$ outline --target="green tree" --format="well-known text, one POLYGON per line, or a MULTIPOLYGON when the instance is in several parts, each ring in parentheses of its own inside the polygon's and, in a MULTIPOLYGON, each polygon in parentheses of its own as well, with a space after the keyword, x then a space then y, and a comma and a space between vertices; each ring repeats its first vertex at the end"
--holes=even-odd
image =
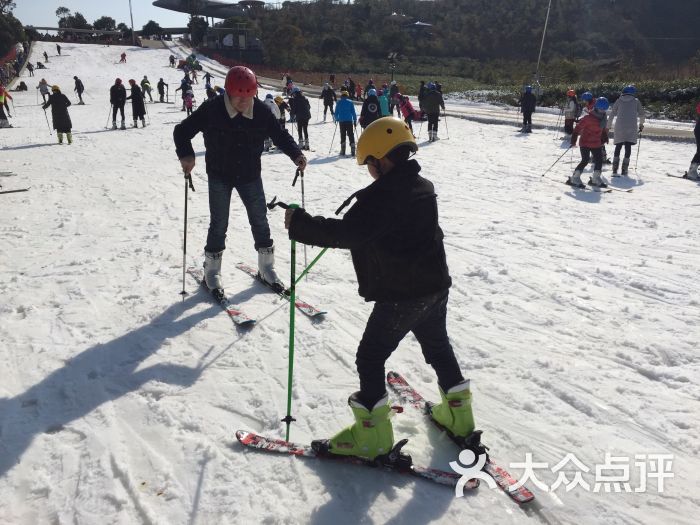
POLYGON ((132 35, 132 32, 130 28, 123 22, 118 24, 116 29, 122 32, 122 36, 126 39, 130 39, 132 35))
POLYGON ((4 14, 0 13, 0 56, 4 55, 18 42, 24 41, 26 38, 22 25, 11 13, 4 14))
POLYGON ((149 20, 148 23, 143 26, 142 31, 142 35, 149 37, 152 35, 159 35, 163 32, 162 29, 158 23, 152 20, 149 20))
POLYGON ((193 45, 199 45, 203 40, 207 29, 209 25, 206 19, 198 17, 192 17, 188 23, 187 26, 190 32, 191 37, 193 45))
POLYGON ((12 0, 0 0, 0 15, 4 14, 8 14, 12 12, 12 11, 15 7, 15 2, 12 0))
POLYGON ((103 16, 98 19, 94 21, 93 25, 94 29, 112 31, 116 29, 116 21, 112 18, 108 16, 103 16))
POLYGON ((58 7, 55 12, 56 16, 60 19, 65 17, 70 16, 71 12, 69 8, 63 7, 58 7))

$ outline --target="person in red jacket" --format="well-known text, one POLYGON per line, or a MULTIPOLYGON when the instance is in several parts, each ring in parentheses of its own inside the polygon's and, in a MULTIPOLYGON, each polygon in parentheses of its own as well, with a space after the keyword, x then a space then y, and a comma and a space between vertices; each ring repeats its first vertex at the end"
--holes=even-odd
POLYGON ((412 134, 413 134, 412 122, 414 118, 415 111, 410 101, 408 96, 404 96, 400 93, 397 93, 396 98, 398 100, 399 108, 401 112, 405 122, 408 126, 412 134))
POLYGON ((700 177, 698 173, 698 167, 700 164, 700 102, 696 107, 696 124, 694 130, 695 139, 696 143, 696 152, 693 158, 689 169, 686 175, 687 178, 693 180, 700 180, 700 177))
POLYGON ((594 172, 589 182, 592 186, 603 187, 607 186, 601 175, 603 160, 603 144, 608 142, 606 127, 609 102, 605 97, 601 97, 596 100, 593 110, 580 121, 574 129, 571 139, 571 147, 576 146, 577 140, 580 136, 580 148, 582 160, 575 169, 573 174, 566 183, 579 188, 584 188, 585 184, 581 180, 581 174, 590 161, 591 154, 594 160, 594 172))

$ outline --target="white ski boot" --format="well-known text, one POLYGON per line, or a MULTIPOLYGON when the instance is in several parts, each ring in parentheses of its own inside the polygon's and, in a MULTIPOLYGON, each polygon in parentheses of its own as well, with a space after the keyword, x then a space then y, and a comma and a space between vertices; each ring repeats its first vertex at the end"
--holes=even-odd
POLYGON ((590 180, 589 179, 589 184, 598 187, 603 188, 607 187, 607 184, 602 177, 601 172, 602 171, 597 170, 595 171, 594 171, 590 180))
POLYGON ((223 251, 217 252, 205 252, 204 271, 205 283, 210 290, 223 289, 223 282, 221 274, 221 268, 223 251))
POLYGON ((275 271, 274 266, 275 259, 274 256, 274 246, 263 248, 258 248, 258 274, 261 280, 266 283, 278 293, 284 293, 285 288, 275 271))
POLYGON ((575 170, 573 174, 568 180, 568 184, 569 184, 574 187, 582 188, 585 187, 585 186, 581 180, 581 176, 582 172, 581 170, 575 170))

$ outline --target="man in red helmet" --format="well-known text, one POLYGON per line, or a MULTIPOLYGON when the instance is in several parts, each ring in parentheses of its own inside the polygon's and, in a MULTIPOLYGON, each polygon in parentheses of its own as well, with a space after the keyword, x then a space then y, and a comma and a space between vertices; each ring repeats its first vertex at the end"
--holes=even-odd
POLYGON ((255 97, 258 85, 254 72, 243 66, 235 66, 228 72, 225 82, 225 94, 211 99, 204 103, 191 115, 174 128, 174 138, 177 154, 184 172, 190 174, 195 165, 195 156, 191 140, 199 132, 203 133, 206 150, 205 159, 208 178, 210 221, 205 250, 205 281, 210 290, 223 290, 221 266, 228 224, 231 193, 236 189, 246 209, 258 257, 259 277, 275 289, 281 291, 285 289, 274 269, 274 247, 266 215, 267 207, 261 176, 261 159, 264 141, 268 138, 302 170, 306 168, 306 159, 293 139, 264 104, 255 97))

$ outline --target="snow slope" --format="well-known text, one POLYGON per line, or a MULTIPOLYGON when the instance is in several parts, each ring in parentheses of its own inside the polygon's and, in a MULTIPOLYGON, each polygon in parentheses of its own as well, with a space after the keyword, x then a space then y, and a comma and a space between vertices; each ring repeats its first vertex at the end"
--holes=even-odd
MULTIPOLYGON (((684 171, 693 152, 689 145, 643 141, 637 174, 614 184, 635 187, 632 194, 575 193, 561 183, 573 168, 569 154, 543 179, 540 174, 564 151, 551 131, 522 136, 513 128, 452 119, 441 123, 441 141, 428 145, 422 128, 418 158, 437 190, 449 264, 454 279, 447 323, 458 358, 473 384, 475 417, 498 463, 523 462, 528 452, 551 468, 571 453, 592 471, 608 452, 616 456, 658 453, 673 454, 673 477, 658 494, 654 480, 646 492, 597 493, 580 487, 548 493, 529 483, 544 510, 521 511, 507 497, 486 487, 457 500, 449 489, 387 473, 245 451, 235 442, 234 431, 241 427, 282 438, 286 406, 288 307, 233 267, 236 261, 255 262, 252 239, 240 201, 234 196, 225 271, 228 295, 259 321, 251 331, 237 331, 223 312, 188 278, 188 297, 180 300, 184 185, 172 143, 172 128, 183 116, 176 104, 147 104, 151 126, 127 131, 105 130, 109 87, 116 78, 166 78, 172 98, 181 73, 167 67, 168 50, 128 49, 128 64, 117 64, 120 48, 66 44, 61 58, 52 44, 37 43, 33 53, 50 53, 49 71, 38 71, 30 90, 42 76, 71 94, 75 74, 85 82, 87 106, 71 106, 75 144, 57 146, 33 92, 15 94, 15 128, 0 133, 0 170, 17 174, 0 178, 4 190, 31 186, 30 192, 0 195, 0 519, 5 524, 453 523, 471 518, 483 523, 693 523, 699 509, 700 455, 700 280, 700 208, 697 184, 664 176, 684 171)), ((348 252, 330 250, 298 289, 301 297, 330 311, 322 322, 297 316, 292 440, 303 441, 331 435, 350 420, 345 398, 358 387, 353 356, 371 306, 359 298, 348 252)), ((329 216, 347 196, 371 180, 351 159, 337 158, 338 136, 328 157, 333 127, 315 122, 309 127, 313 151, 304 183, 308 210, 329 216)), ((417 463, 443 468, 458 457, 452 445, 410 410, 394 418, 395 435, 411 438, 407 447, 417 463)), ((189 204, 188 259, 199 265, 208 222, 206 178, 200 156, 189 204)), ((438 398, 434 376, 412 337, 405 340, 388 362, 432 399, 438 398)), ((291 188, 294 167, 284 155, 269 154, 263 160, 266 194, 288 201, 300 200, 299 187, 291 188)), ((278 249, 278 268, 286 275, 290 256, 281 211, 274 210, 269 218, 278 249)), ((550 487, 558 477, 550 470, 538 470, 538 479, 550 487)), ((195 151, 204 152, 201 137, 196 137, 195 151)), ((583 477, 593 486, 593 471, 583 477)))

